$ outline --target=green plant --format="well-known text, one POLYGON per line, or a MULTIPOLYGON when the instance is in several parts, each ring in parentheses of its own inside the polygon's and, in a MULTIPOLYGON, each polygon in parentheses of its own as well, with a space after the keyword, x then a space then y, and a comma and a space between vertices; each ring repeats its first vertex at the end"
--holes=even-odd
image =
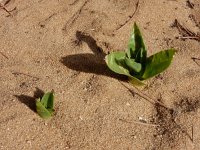
POLYGON ((38 98, 37 100, 36 98, 36 110, 40 117, 44 119, 47 119, 51 117, 53 112, 54 112, 54 95, 53 90, 52 92, 48 92, 43 95, 42 99, 38 98))
POLYGON ((147 51, 145 47, 141 33, 136 23, 135 22, 134 26, 128 46, 128 50, 125 52, 121 51, 113 52, 107 55, 105 59, 106 63, 109 68, 110 69, 116 73, 128 76, 131 83, 135 85, 145 85, 142 81, 150 78, 162 72, 169 67, 173 58, 175 51, 174 49, 170 49, 162 51, 159 52, 149 57, 147 57, 147 51))

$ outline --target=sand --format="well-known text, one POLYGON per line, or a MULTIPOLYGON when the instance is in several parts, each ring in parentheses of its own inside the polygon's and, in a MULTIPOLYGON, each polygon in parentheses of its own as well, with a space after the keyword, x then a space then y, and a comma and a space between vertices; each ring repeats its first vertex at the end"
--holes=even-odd
POLYGON ((88 150, 200 150, 200 133, 199 129, 200 119, 200 45, 197 33, 200 31, 200 0, 191 1, 165 0, 93 0, 12 0, 1 2, 6 5, 0 9, 0 108, 0 149, 5 150, 59 149, 88 150), (177 53, 171 66, 164 72, 158 76, 149 80, 144 88, 138 90, 126 82, 119 76, 111 72, 104 63, 104 55, 112 51, 125 50, 134 21, 139 25, 150 55, 164 49, 175 48, 177 53), (45 121, 40 118, 35 111, 35 98, 42 96, 43 92, 51 91, 53 88, 55 92, 55 113, 51 119, 45 121), (174 24, 175 20, 183 27, 191 31, 190 36, 174 24), (160 101, 169 109, 148 101, 160 101))

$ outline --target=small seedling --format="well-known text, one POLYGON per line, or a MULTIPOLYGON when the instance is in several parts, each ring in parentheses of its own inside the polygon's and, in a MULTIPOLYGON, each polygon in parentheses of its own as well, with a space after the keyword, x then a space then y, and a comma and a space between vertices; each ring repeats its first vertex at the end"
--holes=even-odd
POLYGON ((47 119, 51 117, 53 112, 54 112, 54 95, 53 90, 52 92, 48 92, 43 95, 42 99, 38 98, 37 100, 36 98, 36 108, 37 112, 41 118, 46 119, 47 119))
POLYGON ((105 59, 106 61, 107 66, 114 72, 120 74, 128 76, 131 83, 135 85, 144 85, 143 81, 152 77, 162 72, 169 67, 173 58, 175 51, 174 49, 170 49, 162 51, 159 52, 149 57, 147 57, 147 53, 143 40, 140 30, 136 23, 135 22, 134 26, 128 46, 128 50, 125 52, 121 51, 115 52, 113 52, 107 55, 105 59))

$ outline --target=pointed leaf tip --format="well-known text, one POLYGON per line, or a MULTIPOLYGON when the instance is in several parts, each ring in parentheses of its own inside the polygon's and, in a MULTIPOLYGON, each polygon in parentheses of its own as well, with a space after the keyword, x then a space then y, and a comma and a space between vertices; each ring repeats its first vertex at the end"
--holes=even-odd
POLYGON ((161 51, 147 58, 147 60, 145 70, 143 76, 141 77, 145 80, 159 74, 160 73, 167 69, 171 63, 172 60, 175 54, 176 50, 172 49, 167 50, 161 51))
POLYGON ((37 100, 36 98, 36 108, 37 112, 41 118, 46 119, 47 119, 51 117, 54 110, 54 96, 53 92, 48 92, 46 93, 45 93, 43 97, 41 98, 43 99, 38 98, 37 100))
POLYGON ((131 37, 130 37, 128 46, 127 55, 128 58, 135 59, 135 60, 137 63, 141 63, 143 65, 145 64, 146 58, 147 53, 146 50, 142 35, 141 34, 140 30, 136 23, 134 23, 133 29, 131 35, 131 37))

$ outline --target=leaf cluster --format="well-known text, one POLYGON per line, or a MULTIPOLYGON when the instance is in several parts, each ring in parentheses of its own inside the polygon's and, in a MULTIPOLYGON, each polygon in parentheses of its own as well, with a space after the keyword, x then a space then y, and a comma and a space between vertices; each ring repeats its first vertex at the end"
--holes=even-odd
POLYGON ((39 97, 36 101, 36 110, 40 117, 44 119, 47 119, 51 117, 53 112, 54 112, 54 93, 52 92, 48 92, 44 94, 41 100, 39 97))
POLYGON ((162 72, 169 67, 173 58, 175 51, 174 49, 170 49, 161 51, 149 57, 147 57, 147 51, 139 28, 135 22, 133 29, 128 45, 128 48, 126 52, 123 51, 113 52, 107 55, 105 59, 107 65, 110 69, 116 73, 128 76, 130 82, 136 85, 141 85, 145 84, 142 81, 150 78, 162 72))

